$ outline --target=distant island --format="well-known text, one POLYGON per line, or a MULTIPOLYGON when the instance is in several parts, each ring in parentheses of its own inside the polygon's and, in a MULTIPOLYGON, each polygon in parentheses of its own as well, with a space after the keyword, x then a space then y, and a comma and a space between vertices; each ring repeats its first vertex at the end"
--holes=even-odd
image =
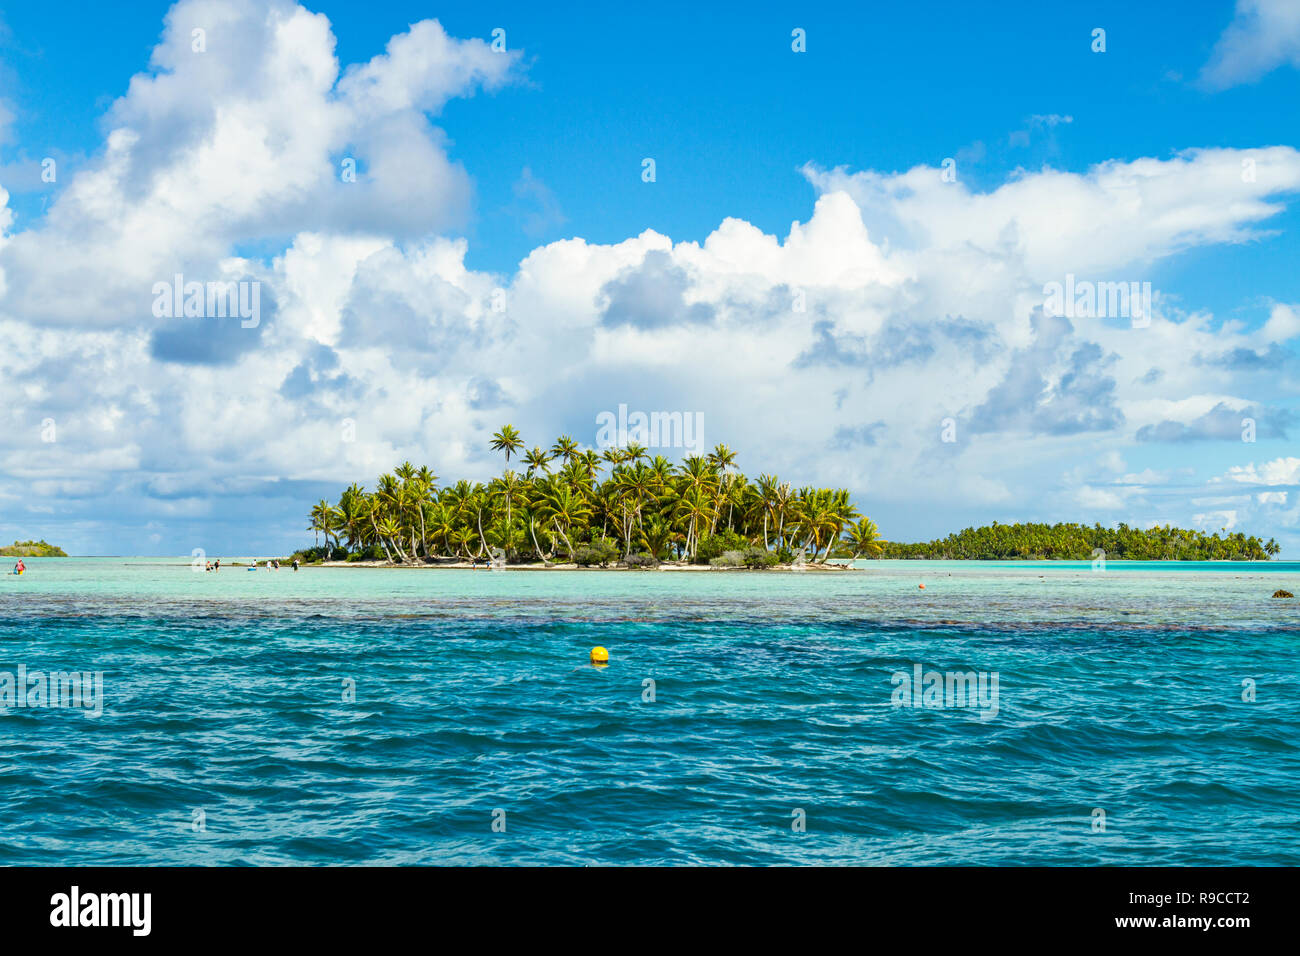
POLYGON ((1237 533, 1221 536, 1165 525, 1142 530, 1121 523, 1115 528, 1067 523, 1048 524, 1036 523, 994 524, 968 529, 925 543, 883 542, 879 557, 900 559, 1013 560, 1092 560, 1099 550, 1108 560, 1267 560, 1280 552, 1281 548, 1273 538, 1264 543, 1257 537, 1237 533))
POLYGON ((504 456, 507 468, 487 484, 462 480, 440 487, 437 474, 406 462, 379 477, 373 492, 354 482, 333 502, 321 500, 310 510, 308 527, 317 542, 287 558, 305 563, 376 563, 396 565, 495 565, 651 568, 836 568, 831 559, 880 558, 976 560, 1092 560, 1099 550, 1111 560, 1266 560, 1281 551, 1276 542, 1238 534, 1222 536, 1164 526, 1145 530, 1071 524, 1000 524, 968 529, 935 541, 911 544, 885 541, 873 520, 859 513, 846 489, 798 487, 765 472, 752 481, 736 468, 737 453, 720 443, 705 455, 689 455, 676 464, 634 442, 597 451, 581 448, 571 436, 560 436, 547 450, 535 444, 530 451, 514 426, 506 425, 491 437, 490 448, 504 456), (522 471, 508 467, 513 457, 524 467, 522 471))
POLYGON ((60 547, 52 545, 43 540, 37 541, 15 541, 11 546, 0 546, 0 557, 69 557, 60 547))

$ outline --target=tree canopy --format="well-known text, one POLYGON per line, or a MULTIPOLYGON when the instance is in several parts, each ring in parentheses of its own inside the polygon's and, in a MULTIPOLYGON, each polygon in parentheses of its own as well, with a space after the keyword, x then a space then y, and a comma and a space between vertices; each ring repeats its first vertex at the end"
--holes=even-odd
POLYGON ((417 563, 443 558, 526 562, 559 560, 601 564, 643 556, 643 561, 733 562, 758 567, 803 556, 809 562, 877 553, 880 545, 875 523, 859 515, 846 489, 794 487, 767 473, 752 481, 736 468, 736 452, 721 443, 706 455, 691 455, 676 464, 636 443, 597 451, 583 448, 570 436, 561 436, 546 450, 535 444, 530 452, 518 430, 507 424, 492 436, 489 447, 504 456, 507 469, 487 483, 462 480, 441 486, 433 471, 404 462, 379 478, 371 491, 355 483, 343 491, 337 502, 322 500, 311 509, 309 529, 316 533, 318 552, 307 557, 377 558, 398 563, 417 563), (523 470, 508 468, 514 457, 523 470))
POLYGON ((887 558, 1001 560, 1011 559, 1064 560, 1092 560, 1098 549, 1111 560, 1267 560, 1281 551, 1280 546, 1271 538, 1266 542, 1239 532, 1221 536, 1164 525, 1142 530, 1120 522, 1116 528, 1068 523, 1047 524, 1041 523, 994 524, 965 530, 929 542, 915 543, 890 542, 884 545, 879 556, 887 558))

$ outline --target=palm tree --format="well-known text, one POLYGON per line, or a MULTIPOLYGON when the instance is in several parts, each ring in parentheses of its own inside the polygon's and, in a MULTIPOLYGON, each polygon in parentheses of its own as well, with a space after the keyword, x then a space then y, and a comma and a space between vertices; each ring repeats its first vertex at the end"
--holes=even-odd
POLYGON ((439 502, 429 503, 427 510, 428 528, 435 542, 441 541, 444 549, 450 554, 453 550, 453 542, 456 529, 456 523, 452 509, 446 504, 439 502))
POLYGON ((633 538, 633 528, 642 524, 642 511, 645 501, 654 495, 654 482, 652 474, 644 465, 638 465, 633 468, 616 467, 608 484, 612 485, 612 503, 617 511, 625 547, 624 560, 630 555, 633 538))
POLYGON ((714 466, 719 473, 725 473, 733 466, 737 456, 736 452, 723 443, 719 443, 707 457, 708 462, 714 466))
POLYGON ((489 541, 483 527, 483 514, 488 505, 488 497, 484 486, 476 484, 465 502, 466 511, 472 511, 475 516, 475 523, 479 540, 479 552, 481 556, 487 557, 491 556, 489 541))
POLYGON ((539 505, 545 518, 556 530, 567 546, 570 557, 574 554, 574 548, 567 530, 590 515, 590 507, 582 496, 574 491, 572 487, 566 484, 559 484, 539 505))
POLYGON ((413 562, 418 561, 416 528, 415 517, 423 521, 423 511, 424 493, 412 471, 411 476, 406 479, 400 487, 398 493, 398 522, 404 533, 409 531, 409 539, 410 557, 413 562))
POLYGON ((862 517, 849 530, 848 543, 854 558, 865 556, 872 558, 878 557, 883 551, 883 545, 887 542, 880 537, 876 524, 870 517, 862 517))
MULTIPOLYGON (((364 498, 365 519, 369 524, 373 535, 373 539, 378 541, 382 546, 388 561, 392 562, 392 555, 389 547, 380 531, 380 518, 385 512, 383 501, 378 492, 364 498)), ((392 476, 381 476, 381 485, 385 478, 392 482, 392 476)))
POLYGON ((560 481, 574 488, 585 492, 590 489, 592 477, 584 462, 575 457, 567 462, 555 477, 560 481))
POLYGON ((492 450, 504 452, 507 464, 509 463, 512 454, 516 454, 524 447, 524 443, 518 431, 511 425, 507 424, 498 432, 493 435, 491 443, 492 450))
POLYGON ((436 492, 436 486, 437 476, 426 466, 422 466, 413 478, 418 492, 417 499, 417 506, 420 519, 420 534, 421 548, 426 558, 428 557, 428 550, 425 519, 426 509, 431 503, 436 492))
POLYGON ((668 548, 673 536, 673 530, 670 523, 664 520, 662 516, 655 515, 641 525, 639 540, 649 554, 658 559, 668 548))
POLYGON ((786 535, 786 522, 793 524, 798 521, 798 507, 793 490, 789 482, 777 482, 774 487, 771 508, 777 539, 782 547, 788 547, 789 543, 786 535))
POLYGON ((588 449, 575 456, 573 460, 581 465, 585 471, 589 480, 593 481, 601 469, 601 460, 599 455, 592 449, 588 449))
POLYGON ((566 465, 579 451, 579 447, 576 441, 569 436, 565 435, 559 437, 550 450, 552 457, 559 457, 566 465))
POLYGON ((401 528, 391 515, 383 518, 377 525, 376 531, 380 538, 389 561, 393 560, 388 545, 392 544, 392 551, 400 553, 400 547, 397 543, 401 536, 401 528))
POLYGON ((319 548, 320 531, 326 530, 326 543, 328 548, 328 530, 330 523, 327 516, 333 509, 327 500, 321 499, 311 510, 309 528, 314 534, 314 545, 319 548))
POLYGON ((542 548, 537 539, 537 532, 541 519, 541 507, 526 505, 521 510, 521 516, 530 536, 535 550, 545 566, 549 564, 548 555, 542 548))
POLYGON ((458 526, 454 532, 451 540, 455 547, 455 554, 458 555, 463 552, 466 559, 472 560, 474 556, 470 546, 473 540, 473 533, 469 527, 465 526, 458 526))
POLYGON ((825 561, 831 557, 835 548, 839 543, 845 527, 860 514, 850 502, 850 492, 846 489, 837 489, 828 496, 826 517, 823 530, 827 533, 827 549, 821 560, 825 561))
POLYGON ((630 500, 636 513, 639 524, 643 522, 643 509, 646 502, 653 499, 658 485, 654 472, 645 466, 639 464, 631 469, 625 469, 617 479, 617 486, 620 494, 630 500))
POLYGON ((681 516, 688 524, 685 547, 687 558, 693 558, 698 546, 698 538, 697 533, 700 526, 711 521, 715 514, 711 500, 700 486, 688 486, 686 493, 680 500, 679 506, 681 516))
POLYGON ((356 549, 361 546, 366 536, 366 523, 368 519, 368 500, 362 487, 354 483, 347 488, 341 496, 338 508, 339 528, 346 537, 348 549, 356 549))
POLYGON ((681 478, 685 481, 685 486, 703 491, 711 491, 717 487, 717 476, 715 471, 706 459, 696 456, 690 456, 684 459, 680 473, 681 478))
POLYGON ((507 535, 513 527, 513 507, 515 502, 526 500, 526 490, 523 482, 515 472, 507 469, 500 478, 494 480, 489 487, 489 498, 504 501, 506 510, 504 526, 507 530, 507 535))
POLYGON ((527 466, 526 475, 531 478, 537 470, 541 470, 545 474, 550 474, 548 466, 551 459, 539 446, 534 446, 532 450, 525 455, 523 460, 527 466))

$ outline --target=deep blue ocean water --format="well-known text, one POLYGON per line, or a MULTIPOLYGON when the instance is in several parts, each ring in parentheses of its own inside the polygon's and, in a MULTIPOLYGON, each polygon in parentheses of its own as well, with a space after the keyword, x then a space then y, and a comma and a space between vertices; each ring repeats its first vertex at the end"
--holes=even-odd
POLYGON ((1298 564, 1109 565, 1101 574, 1082 564, 867 562, 863 574, 564 572, 344 569, 193 573, 184 559, 32 559, 27 576, 0 578, 0 673, 103 672, 102 715, 48 706, 0 706, 0 864, 961 864, 1300 865, 1300 600, 1271 600, 1273 589, 1300 584, 1298 564), (912 674, 921 671, 998 674, 997 708, 896 706, 896 674, 912 674), (589 648, 608 647, 610 667, 588 666, 589 648))

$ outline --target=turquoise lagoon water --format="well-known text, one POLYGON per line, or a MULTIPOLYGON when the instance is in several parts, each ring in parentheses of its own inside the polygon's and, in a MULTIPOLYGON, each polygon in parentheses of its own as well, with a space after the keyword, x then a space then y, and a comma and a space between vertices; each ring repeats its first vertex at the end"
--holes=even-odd
POLYGON ((1300 563, 1130 564, 995 563, 865 562, 860 574, 466 571, 341 568, 195 574, 184 559, 30 559, 28 575, 0 577, 0 672, 103 671, 103 713, 96 718, 69 708, 0 706, 0 864, 891 864, 1300 864, 1300 722, 1297 692, 1300 602, 1269 599, 1276 587, 1298 591, 1300 563), (923 670, 997 673, 997 709, 895 707, 895 674, 923 670), (586 666, 590 647, 609 647, 610 667, 586 666))

